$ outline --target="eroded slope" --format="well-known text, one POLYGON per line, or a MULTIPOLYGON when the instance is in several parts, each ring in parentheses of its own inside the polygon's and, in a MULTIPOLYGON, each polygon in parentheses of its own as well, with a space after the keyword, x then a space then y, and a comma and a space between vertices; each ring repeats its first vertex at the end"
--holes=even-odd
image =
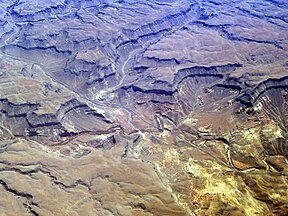
POLYGON ((287 159, 288 155, 287 115, 288 109, 287 39, 288 35, 288 5, 283 1, 189 1, 185 0, 171 1, 111 1, 80 1, 72 0, 36 2, 31 0, 13 0, 0 2, 0 181, 1 187, 0 212, 4 215, 190 215, 288 215, 287 159))

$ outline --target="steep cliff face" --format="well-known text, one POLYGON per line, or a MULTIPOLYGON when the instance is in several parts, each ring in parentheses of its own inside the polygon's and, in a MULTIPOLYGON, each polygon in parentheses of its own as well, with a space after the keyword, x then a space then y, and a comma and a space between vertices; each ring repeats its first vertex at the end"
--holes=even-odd
POLYGON ((145 1, 87 0, 36 1, 28 0, 2 0, 0 7, 0 214, 7 215, 197 215, 288 215, 288 209, 288 160, 288 17, 288 4, 284 1, 247 1, 239 0, 229 1, 149 0, 145 1))

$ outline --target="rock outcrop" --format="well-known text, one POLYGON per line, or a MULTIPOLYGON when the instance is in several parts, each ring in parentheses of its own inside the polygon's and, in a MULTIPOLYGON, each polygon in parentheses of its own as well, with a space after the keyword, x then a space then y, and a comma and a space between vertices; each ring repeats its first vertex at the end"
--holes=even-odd
POLYGON ((0 215, 140 215, 248 215, 288 215, 288 209, 288 164, 288 21, 287 17, 288 5, 284 0, 235 1, 221 0, 206 1, 172 0, 123 1, 109 0, 52 0, 44 1, 22 0, 1 0, 0 6, 0 215))

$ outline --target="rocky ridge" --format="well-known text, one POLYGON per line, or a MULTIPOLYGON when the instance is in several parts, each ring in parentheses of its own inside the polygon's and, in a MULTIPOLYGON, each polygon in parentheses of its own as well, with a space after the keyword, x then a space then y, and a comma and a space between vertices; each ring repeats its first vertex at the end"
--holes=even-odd
POLYGON ((288 85, 287 68, 288 46, 287 3, 283 1, 225 1, 149 0, 144 2, 104 0, 99 1, 71 0, 37 2, 29 0, 13 0, 0 2, 0 191, 0 213, 4 215, 196 215, 288 215, 287 193, 288 155, 287 115, 288 109, 288 85))

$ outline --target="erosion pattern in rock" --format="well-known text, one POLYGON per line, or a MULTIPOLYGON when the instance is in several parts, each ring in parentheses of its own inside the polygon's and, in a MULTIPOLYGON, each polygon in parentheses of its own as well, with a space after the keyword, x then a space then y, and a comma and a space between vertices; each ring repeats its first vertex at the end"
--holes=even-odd
POLYGON ((288 71, 288 3, 284 0, 212 0, 126 0, 47 0, 43 1, 25 0, 1 0, 0 8, 0 215, 95 215, 100 216, 159 215, 240 215, 288 215, 288 71))

